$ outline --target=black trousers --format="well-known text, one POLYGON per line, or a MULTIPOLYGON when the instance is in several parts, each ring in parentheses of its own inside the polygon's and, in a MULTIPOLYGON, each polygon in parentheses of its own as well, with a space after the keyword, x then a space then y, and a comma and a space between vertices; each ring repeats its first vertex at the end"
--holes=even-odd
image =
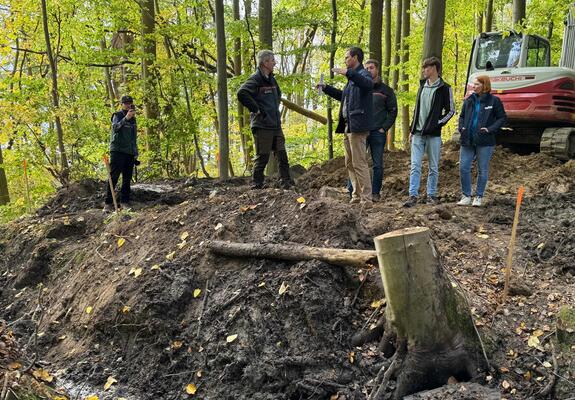
POLYGON ((287 153, 285 146, 285 138, 281 129, 272 130, 257 128, 253 128, 252 131, 254 138, 256 153, 253 174, 253 183, 260 185, 264 183, 264 171, 269 159, 271 151, 274 151, 278 164, 280 178, 284 182, 291 182, 289 171, 289 163, 287 153))
MULTIPOLYGON (((130 154, 112 151, 110 154, 110 160, 111 176, 114 189, 115 188, 121 174, 122 176, 122 184, 120 192, 120 202, 127 203, 130 201, 131 190, 130 186, 134 167, 135 156, 130 154)), ((113 203, 112 195, 109 183, 107 183, 107 193, 105 203, 109 205, 113 203)))

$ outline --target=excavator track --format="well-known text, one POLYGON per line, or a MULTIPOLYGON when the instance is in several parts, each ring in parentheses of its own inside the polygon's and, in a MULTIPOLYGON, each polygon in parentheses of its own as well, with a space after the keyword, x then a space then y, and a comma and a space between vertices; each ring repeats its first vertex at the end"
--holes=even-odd
POLYGON ((546 128, 541 138, 540 147, 540 152, 550 155, 559 159, 565 161, 575 158, 575 128, 571 127, 565 127, 561 128, 546 128))

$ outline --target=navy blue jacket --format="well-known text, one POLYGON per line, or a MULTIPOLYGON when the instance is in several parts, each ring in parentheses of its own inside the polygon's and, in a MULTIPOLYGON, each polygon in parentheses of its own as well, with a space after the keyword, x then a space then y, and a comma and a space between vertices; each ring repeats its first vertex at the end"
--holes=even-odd
POLYGON ((465 146, 469 146, 473 144, 479 146, 494 146, 496 143, 495 135, 500 131, 506 120, 506 114, 504 108, 500 99, 490 93, 486 93, 480 96, 474 94, 468 97, 464 102, 459 119, 460 145, 465 146), (471 143, 471 134, 470 130, 472 123, 472 119, 475 105, 478 98, 480 102, 480 108, 474 143, 471 143), (484 127, 490 132, 480 131, 480 129, 484 127))
POLYGON ((343 90, 337 89, 330 85, 326 85, 323 90, 327 95, 343 103, 345 98, 347 107, 347 117, 344 119, 342 108, 340 105, 339 118, 335 133, 345 133, 345 119, 347 119, 349 126, 349 132, 353 133, 368 132, 373 128, 373 106, 372 93, 374 84, 371 76, 367 70, 361 64, 355 69, 349 68, 346 73, 348 81, 343 90))

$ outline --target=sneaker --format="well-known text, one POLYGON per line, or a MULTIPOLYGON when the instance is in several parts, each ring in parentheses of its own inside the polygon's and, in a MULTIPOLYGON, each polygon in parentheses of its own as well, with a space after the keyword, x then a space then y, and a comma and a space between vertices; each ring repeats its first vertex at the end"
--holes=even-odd
POLYGON ((352 197, 349 202, 351 204, 356 204, 361 202, 360 198, 358 197, 352 197))
POLYGON ((426 199, 425 203, 429 205, 435 205, 439 204, 439 201, 437 197, 433 196, 427 196, 426 199))
POLYGON ((482 206, 482 197, 476 196, 473 200, 472 206, 474 207, 478 207, 482 206))
POLYGON ((404 203, 403 202, 403 207, 410 208, 416 205, 418 200, 417 196, 410 196, 408 200, 404 203))
POLYGON ((471 205, 472 201, 472 200, 471 196, 467 196, 463 195, 460 200, 457 204, 457 205, 462 206, 467 206, 471 205))
POLYGON ((381 201, 381 195, 379 194, 372 194, 372 198, 373 202, 377 202, 381 201))

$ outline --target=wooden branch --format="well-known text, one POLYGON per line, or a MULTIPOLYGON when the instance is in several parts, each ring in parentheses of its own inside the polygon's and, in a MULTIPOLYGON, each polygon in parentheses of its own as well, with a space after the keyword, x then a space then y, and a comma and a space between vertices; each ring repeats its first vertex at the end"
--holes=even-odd
POLYGON ((257 243, 243 243, 219 241, 211 241, 206 246, 214 253, 227 256, 238 257, 248 257, 265 258, 294 261, 309 260, 318 260, 326 262, 330 264, 341 266, 349 266, 362 268, 369 264, 376 265, 377 259, 377 252, 369 250, 359 250, 311 247, 296 244, 290 245, 267 243, 263 244, 257 243))
POLYGON ((284 98, 281 99, 283 105, 287 108, 300 114, 306 117, 319 122, 323 124, 323 125, 327 124, 327 118, 323 116, 312 111, 306 109, 284 98))
MULTIPOLYGON (((109 68, 115 67, 123 65, 133 65, 137 63, 135 61, 125 60, 115 63, 111 64, 93 63, 84 63, 75 61, 70 57, 62 54, 58 54, 56 58, 79 65, 94 67, 98 67, 109 68)), ((47 51, 38 51, 30 49, 15 47, 11 47, 12 50, 19 51, 26 53, 30 53, 40 55, 47 55, 47 51)))

